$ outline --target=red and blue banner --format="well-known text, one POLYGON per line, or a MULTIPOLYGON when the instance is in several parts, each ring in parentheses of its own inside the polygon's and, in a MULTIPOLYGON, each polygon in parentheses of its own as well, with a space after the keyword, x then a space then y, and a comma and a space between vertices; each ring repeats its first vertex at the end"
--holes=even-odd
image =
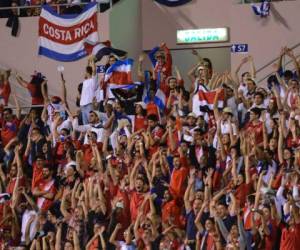
POLYGON ((133 86, 132 76, 131 71, 132 73, 132 68, 134 61, 134 60, 129 58, 124 60, 119 60, 117 61, 107 69, 104 80, 107 84, 108 83, 111 89, 118 88, 122 87, 122 88, 126 87, 133 86))
POLYGON ((56 13, 50 5, 43 5, 39 21, 39 50, 38 54, 45 56, 58 61, 75 61, 84 57, 87 55, 84 45, 84 41, 88 40, 94 43, 98 43, 97 8, 97 3, 91 3, 86 6, 80 14, 74 14, 60 15, 56 13))
POLYGON ((178 6, 183 5, 191 1, 192 0, 154 0, 159 3, 170 7, 174 7, 178 6))

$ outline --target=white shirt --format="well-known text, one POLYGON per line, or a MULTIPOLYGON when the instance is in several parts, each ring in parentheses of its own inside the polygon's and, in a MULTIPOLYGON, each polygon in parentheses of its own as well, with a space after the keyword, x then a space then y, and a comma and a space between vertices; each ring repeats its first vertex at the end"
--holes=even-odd
POLYGON ((32 222, 30 226, 30 230, 29 237, 31 241, 33 240, 36 234, 37 228, 37 223, 38 219, 37 212, 33 210, 27 210, 27 208, 23 214, 22 219, 21 234, 22 232, 21 241, 24 242, 25 242, 25 235, 26 229, 29 219, 33 216, 35 216, 35 218, 33 222, 32 222))
POLYGON ((236 102, 234 95, 233 97, 229 98, 227 101, 227 106, 230 107, 233 113, 234 118, 236 118, 237 120, 238 116, 238 106, 236 102))
MULTIPOLYGON (((229 121, 221 121, 220 125, 221 127, 221 132, 222 136, 224 134, 229 134, 230 132, 230 128, 229 121)), ((213 143, 214 148, 218 148, 218 140, 217 133, 216 133, 214 138, 213 143)), ((233 123, 231 123, 232 128, 232 132, 235 137, 237 134, 237 129, 235 124, 233 123)))
MULTIPOLYGON (((103 142, 104 140, 104 135, 105 129, 104 129, 101 124, 103 123, 94 124, 78 125, 78 118, 75 118, 73 121, 73 129, 76 131, 80 132, 84 132, 91 131, 96 133, 97 135, 97 142, 103 142)), ((88 144, 88 138, 86 133, 84 140, 84 144, 88 144)))
POLYGON ((136 246, 134 244, 128 245, 123 241, 118 241, 119 247, 120 245, 120 250, 135 250, 136 248, 136 246))
POLYGON ((56 111, 63 112, 65 112, 65 110, 62 104, 59 104, 49 103, 47 107, 48 119, 47 123, 50 127, 51 124, 54 120, 54 115, 56 111))
POLYGON ((92 103, 93 99, 95 96, 96 91, 98 87, 97 82, 97 78, 95 75, 94 77, 84 80, 83 83, 81 95, 80 102, 80 106, 84 106, 92 103))

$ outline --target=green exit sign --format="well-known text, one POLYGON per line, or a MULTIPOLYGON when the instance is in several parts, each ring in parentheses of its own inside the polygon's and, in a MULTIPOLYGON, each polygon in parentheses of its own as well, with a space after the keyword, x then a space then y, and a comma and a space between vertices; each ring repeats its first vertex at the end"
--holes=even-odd
POLYGON ((228 42, 229 40, 229 29, 227 28, 206 28, 202 29, 181 30, 177 30, 177 43, 180 44, 204 43, 228 42))

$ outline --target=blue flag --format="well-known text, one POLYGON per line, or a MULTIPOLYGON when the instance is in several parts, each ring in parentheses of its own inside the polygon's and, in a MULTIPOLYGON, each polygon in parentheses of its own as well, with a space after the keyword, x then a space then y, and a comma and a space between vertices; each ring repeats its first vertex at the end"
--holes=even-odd
POLYGON ((192 0, 154 0, 157 2, 164 5, 171 7, 179 6, 187 3, 191 1, 192 0))
POLYGON ((263 0, 261 4, 259 5, 253 4, 251 5, 253 10, 255 14, 261 17, 265 17, 269 16, 270 12, 270 0, 263 0))

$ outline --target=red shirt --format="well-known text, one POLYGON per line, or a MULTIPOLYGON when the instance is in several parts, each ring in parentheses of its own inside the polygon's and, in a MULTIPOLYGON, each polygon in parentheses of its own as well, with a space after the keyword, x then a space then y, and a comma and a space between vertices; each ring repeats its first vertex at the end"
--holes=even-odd
POLYGON ((27 88, 30 93, 30 94, 32 98, 32 105, 43 105, 44 103, 44 101, 41 90, 41 86, 42 85, 38 84, 27 83, 27 88))
POLYGON ((9 97, 11 92, 11 88, 9 82, 7 81, 3 83, 1 87, 0 85, 0 98, 1 96, 4 100, 4 104, 7 105, 8 103, 9 97))
MULTIPOLYGON (((158 126, 157 126, 151 131, 151 135, 154 140, 156 140, 158 138, 160 139, 163 135, 164 132, 162 128, 158 126)), ((149 151, 149 155, 151 156, 157 151, 159 146, 158 143, 153 144, 155 145, 150 146, 149 151)))
MULTIPOLYGON (((177 151, 177 148, 179 144, 180 137, 180 133, 176 128, 172 133, 172 135, 174 142, 176 146, 175 150, 173 152, 177 151)), ((167 140, 167 145, 169 149, 171 145, 171 143, 168 135, 167 140)))
POLYGON ((204 247, 203 249, 209 250, 213 250, 215 249, 215 245, 214 240, 212 235, 206 232, 208 234, 201 237, 200 245, 199 243, 197 250, 199 249, 199 250, 203 248, 199 248, 203 245, 204 247))
MULTIPOLYGON (((49 181, 42 179, 37 183, 37 187, 39 191, 47 191, 47 193, 52 193, 54 196, 56 193, 56 189, 54 184, 54 180, 52 179, 49 181)), ((39 208, 43 211, 47 211, 52 205, 54 201, 53 199, 47 199, 43 197, 38 197, 37 200, 37 204, 39 208)))
MULTIPOLYGON (((93 151, 91 145, 87 144, 83 145, 82 147, 84 155, 83 158, 85 162, 89 165, 90 164, 93 157, 93 151)), ((98 142, 97 145, 99 151, 101 152, 102 150, 102 143, 100 142, 98 142)))
POLYGON ((33 171, 32 184, 31 186, 32 190, 36 187, 37 187, 38 182, 43 179, 42 167, 43 169, 42 165, 40 168, 36 163, 35 161, 33 164, 33 171))
POLYGON ((88 250, 98 250, 99 248, 99 237, 96 238, 96 240, 95 238, 89 247, 88 250))
POLYGON ((150 101, 147 105, 146 107, 147 115, 148 116, 152 114, 159 116, 157 115, 159 115, 158 111, 159 109, 157 105, 152 101, 150 101))
POLYGON ((1 137, 3 145, 6 146, 8 142, 12 139, 17 136, 17 134, 20 122, 21 121, 16 118, 15 117, 12 121, 8 122, 7 122, 3 120, 1 122, 1 126, 2 128, 1 133, 1 137))
POLYGON ((240 205, 243 207, 246 201, 246 198, 250 192, 251 191, 252 183, 250 182, 249 184, 243 183, 237 187, 235 194, 236 199, 238 200, 240 205))
POLYGON ((170 201, 165 203, 162 207, 162 221, 163 223, 167 223, 170 217, 174 218, 173 219, 173 221, 176 226, 180 226, 181 225, 180 218, 181 213, 181 209, 177 204, 176 200, 172 200, 170 201))
POLYGON ((165 54, 165 59, 166 59, 164 64, 162 64, 162 65, 157 62, 155 66, 154 72, 155 70, 156 79, 158 79, 158 72, 163 72, 166 77, 168 77, 172 75, 172 57, 170 51, 167 47, 168 46, 165 46, 161 48, 164 50, 165 54))
POLYGON ((251 122, 247 125, 246 130, 247 133, 254 133, 255 135, 256 143, 259 144, 263 142, 263 123, 259 121, 258 124, 254 124, 251 122))
POLYGON ((299 250, 300 248, 300 223, 288 228, 284 228, 282 231, 281 239, 280 244, 280 250, 299 250))
POLYGON ((185 157, 180 159, 181 163, 181 167, 179 169, 175 169, 174 167, 172 174, 171 175, 170 186, 170 190, 172 194, 176 197, 182 197, 184 196, 185 188, 186 190, 187 179, 189 171, 188 167, 186 165, 186 161, 185 157))
POLYGON ((144 200, 144 195, 143 193, 139 193, 135 191, 132 191, 130 197, 130 207, 131 221, 135 221, 137 219, 138 211, 139 207, 140 207, 144 200))
POLYGON ((252 228, 252 217, 254 214, 249 208, 245 207, 244 209, 243 207, 243 211, 244 215, 243 214, 244 226, 245 230, 251 230, 252 228))
POLYGON ((147 128, 147 122, 146 118, 142 116, 143 117, 139 116, 135 116, 134 125, 134 132, 144 129, 145 131, 147 128))
MULTIPOLYGON (((15 177, 11 179, 8 184, 6 188, 6 192, 12 194, 16 183, 17 178, 15 177)), ((19 180, 19 187, 21 187, 25 186, 25 181, 24 177, 21 177, 19 180)))

